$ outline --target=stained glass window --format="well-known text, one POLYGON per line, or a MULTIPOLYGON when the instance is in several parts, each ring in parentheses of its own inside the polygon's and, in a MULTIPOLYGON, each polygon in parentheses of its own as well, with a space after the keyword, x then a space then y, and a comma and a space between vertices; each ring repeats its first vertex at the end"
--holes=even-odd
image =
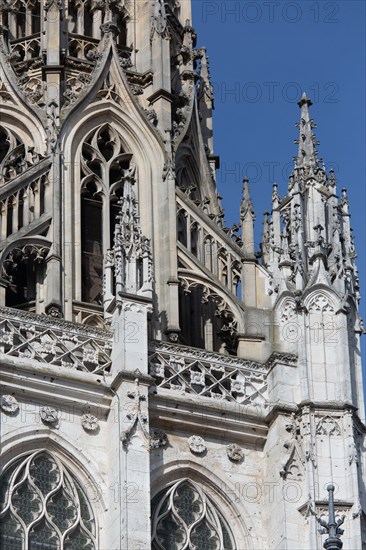
POLYGON ((161 492, 154 499, 152 505, 152 549, 157 550, 183 550, 195 548, 201 550, 235 550, 235 545, 229 528, 224 518, 213 502, 198 485, 187 479, 183 479, 161 492))
POLYGON ((0 547, 9 550, 96 550, 96 529, 94 517, 86 496, 80 484, 68 469, 54 456, 47 451, 43 450, 34 453, 13 463, 11 467, 6 470, 0 481, 0 547))

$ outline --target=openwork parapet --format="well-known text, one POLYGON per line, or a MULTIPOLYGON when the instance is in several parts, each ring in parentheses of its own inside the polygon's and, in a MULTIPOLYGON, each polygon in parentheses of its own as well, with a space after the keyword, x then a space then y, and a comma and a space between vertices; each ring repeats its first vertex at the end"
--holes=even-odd
POLYGON ((47 364, 96 374, 109 373, 111 366, 110 354, 112 346, 113 337, 112 333, 93 327, 79 325, 45 316, 38 315, 8 308, 0 308, 0 359, 4 360, 8 357, 19 358, 31 363, 47 364))
POLYGON ((266 380, 267 366, 259 362, 249 361, 230 356, 226 356, 215 353, 164 343, 155 343, 150 346, 149 367, 149 374, 155 378, 157 388, 170 390, 182 394, 193 394, 217 400, 224 400, 239 403, 245 405, 253 404, 258 405, 265 405, 267 401, 267 385, 266 380))

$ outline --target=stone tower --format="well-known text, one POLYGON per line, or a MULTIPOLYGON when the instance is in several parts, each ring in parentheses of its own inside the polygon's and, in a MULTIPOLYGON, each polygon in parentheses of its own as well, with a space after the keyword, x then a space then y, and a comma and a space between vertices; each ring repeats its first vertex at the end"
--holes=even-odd
POLYGON ((280 198, 276 184, 272 196, 272 213, 265 216, 261 251, 254 250, 254 212, 248 180, 244 180, 239 225, 227 228, 214 176, 220 160, 214 155, 212 123, 213 93, 206 50, 197 48, 189 0, 1 0, 0 7, 0 269, 1 474, 0 541, 4 550, 43 549, 55 550, 212 549, 219 550, 321 548, 327 533, 320 535, 316 521, 327 524, 327 484, 334 483, 336 522, 344 522, 343 548, 365 549, 364 412, 359 338, 364 329, 358 314, 359 286, 346 190, 338 198, 334 173, 328 173, 318 159, 308 98, 300 99, 299 150, 286 197, 280 198))

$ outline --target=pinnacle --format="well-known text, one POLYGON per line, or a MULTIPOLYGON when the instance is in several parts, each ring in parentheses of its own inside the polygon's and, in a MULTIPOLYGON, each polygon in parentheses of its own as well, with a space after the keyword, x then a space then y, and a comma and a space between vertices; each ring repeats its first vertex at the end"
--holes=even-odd
POLYGON ((310 117, 309 108, 312 104, 311 100, 307 96, 305 92, 304 92, 298 104, 301 110, 300 121, 297 125, 299 129, 299 139, 295 141, 298 145, 298 155, 296 159, 296 168, 305 167, 313 167, 318 165, 319 160, 317 156, 317 152, 316 147, 318 143, 312 130, 316 126, 310 117))
POLYGON ((241 216, 243 220, 248 214, 252 217, 254 216, 254 209, 252 201, 250 196, 249 185, 249 180, 246 176, 243 180, 244 187, 243 188, 241 207, 241 216))

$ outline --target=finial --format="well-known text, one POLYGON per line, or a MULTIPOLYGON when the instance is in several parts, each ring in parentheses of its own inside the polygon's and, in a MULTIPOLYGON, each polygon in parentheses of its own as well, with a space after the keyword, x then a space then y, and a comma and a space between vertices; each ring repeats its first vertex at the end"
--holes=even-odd
POLYGON ((296 161, 296 168, 307 167, 313 167, 318 165, 319 160, 317 157, 317 152, 316 147, 319 143, 316 139, 312 130, 315 126, 313 121, 310 117, 309 108, 312 104, 311 100, 307 98, 306 93, 304 92, 298 104, 301 110, 300 123, 296 125, 299 129, 299 139, 295 141, 298 145, 298 155, 296 161))
POLYGON ((337 183, 334 170, 331 168, 329 171, 328 183, 329 187, 333 188, 334 189, 336 187, 337 183))
POLYGON ((307 96, 305 92, 303 92, 302 96, 298 104, 300 108, 304 105, 306 104, 309 107, 313 104, 311 100, 307 98, 307 96))
POLYGON ((274 183, 273 185, 272 200, 272 207, 273 209, 277 208, 280 202, 280 198, 278 192, 278 184, 274 183))
POLYGON ((245 177, 243 180, 243 185, 244 183, 243 189, 241 207, 241 219, 244 220, 249 214, 250 216, 253 221, 254 219, 254 209, 252 201, 250 196, 249 185, 249 178, 245 177))
POLYGON ((342 207, 344 212, 348 213, 349 209, 349 202, 348 197, 347 190, 348 189, 344 188, 342 190, 342 195, 340 201, 340 203, 342 207))

